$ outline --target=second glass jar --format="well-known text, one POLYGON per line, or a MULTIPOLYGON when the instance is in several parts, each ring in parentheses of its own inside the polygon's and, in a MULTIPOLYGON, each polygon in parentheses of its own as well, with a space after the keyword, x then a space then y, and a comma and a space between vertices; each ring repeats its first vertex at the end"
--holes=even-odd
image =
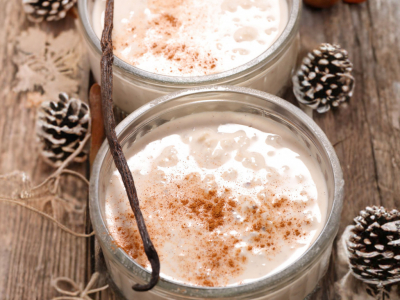
MULTIPOLYGON (((186 77, 182 76, 169 76, 157 74, 142 70, 125 62, 116 56, 114 60, 114 89, 113 96, 115 104, 126 112, 131 112, 148 102, 163 95, 182 89, 210 85, 235 85, 249 87, 276 95, 280 95, 284 88, 288 85, 292 71, 295 66, 299 49, 299 23, 302 5, 302 0, 281 0, 288 2, 289 13, 288 22, 282 33, 272 46, 259 56, 245 64, 233 69, 223 72, 210 75, 186 77)), ((92 14, 94 0, 78 0, 79 13, 83 35, 87 46, 90 64, 96 81, 100 83, 100 66, 101 52, 100 41, 93 29, 92 14)))

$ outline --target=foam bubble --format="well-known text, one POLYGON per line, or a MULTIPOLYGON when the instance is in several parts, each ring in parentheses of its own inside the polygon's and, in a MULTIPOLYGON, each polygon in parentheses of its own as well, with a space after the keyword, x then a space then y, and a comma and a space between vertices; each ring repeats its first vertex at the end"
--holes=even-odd
POLYGON ((247 26, 239 29, 234 33, 234 37, 235 41, 239 43, 244 42, 248 42, 256 40, 256 39, 258 36, 258 32, 256 28, 247 26))
POLYGON ((276 29, 278 28, 273 27, 271 28, 270 28, 266 30, 265 29, 265 33, 268 35, 271 35, 278 30, 276 29))
POLYGON ((233 53, 237 53, 241 55, 247 55, 251 52, 249 50, 240 48, 236 48, 238 49, 233 49, 233 53))

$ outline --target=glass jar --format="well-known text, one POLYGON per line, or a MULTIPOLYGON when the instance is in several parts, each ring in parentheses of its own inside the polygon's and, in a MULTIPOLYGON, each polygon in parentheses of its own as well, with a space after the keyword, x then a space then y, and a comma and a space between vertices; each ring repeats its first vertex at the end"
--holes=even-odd
MULTIPOLYGON (((292 71, 295 66, 300 45, 298 35, 302 4, 302 0, 280 0, 288 2, 289 12, 288 23, 280 36, 270 48, 256 58, 241 66, 224 72, 202 76, 169 76, 152 73, 133 66, 116 57, 114 59, 114 86, 113 98, 116 105, 126 112, 131 112, 146 103, 168 93, 181 89, 209 85, 221 85, 225 84, 249 87, 275 94, 279 94, 288 85, 292 71)), ((100 41, 92 28, 92 15, 94 0, 78 0, 78 6, 82 32, 88 49, 90 65, 96 81, 100 83, 100 66, 101 52, 100 41)))
POLYGON ((105 214, 105 194, 114 166, 107 142, 102 145, 93 166, 90 188, 90 214, 94 230, 104 254, 105 261, 112 279, 123 295, 128 299, 141 299, 145 300, 168 299, 237 299, 299 300, 311 293, 327 269, 333 242, 339 226, 342 204, 344 183, 339 162, 332 146, 323 132, 312 119, 295 106, 273 95, 247 88, 230 86, 209 86, 179 91, 157 99, 143 106, 131 114, 116 127, 118 138, 126 154, 137 138, 146 134, 155 128, 174 119, 196 113, 208 111, 232 111, 264 116, 278 122, 292 131, 304 145, 319 164, 327 186, 328 198, 328 208, 326 222, 319 236, 311 246, 297 261, 278 272, 247 284, 225 287, 200 287, 179 283, 162 278, 153 290, 139 294, 131 289, 132 285, 149 281, 150 273, 138 264, 121 249, 117 247, 106 225, 105 214))

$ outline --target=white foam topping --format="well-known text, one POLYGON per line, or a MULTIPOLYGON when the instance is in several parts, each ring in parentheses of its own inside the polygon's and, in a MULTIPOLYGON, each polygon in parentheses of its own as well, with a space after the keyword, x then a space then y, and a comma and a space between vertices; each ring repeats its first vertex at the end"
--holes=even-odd
MULTIPOLYGON (((238 113, 214 113, 195 114, 166 123, 138 140, 127 153, 129 166, 132 170, 141 206, 149 233, 161 259, 161 276, 175 281, 202 286, 227 286, 250 282, 277 272, 294 262, 309 248, 321 231, 325 223, 327 207, 327 196, 326 185, 318 164, 312 157, 303 143, 287 128, 269 119, 238 113)), ((107 225, 117 245, 144 267, 149 267, 131 209, 118 172, 114 171, 107 189, 106 213, 107 225)))
MULTIPOLYGON (((142 69, 155 73, 174 76, 195 76, 206 75, 226 71, 244 64, 257 57, 269 48, 280 35, 287 23, 288 17, 288 9, 286 0, 115 0, 114 30, 113 35, 115 54, 125 61, 142 69)), ((100 38, 104 23, 105 0, 96 0, 93 13, 93 25, 96 33, 100 38)))

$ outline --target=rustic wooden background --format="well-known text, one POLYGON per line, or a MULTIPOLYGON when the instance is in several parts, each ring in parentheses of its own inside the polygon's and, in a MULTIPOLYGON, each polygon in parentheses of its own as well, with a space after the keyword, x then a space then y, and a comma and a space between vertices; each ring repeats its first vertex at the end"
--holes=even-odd
MULTIPOLYGON (((357 81, 354 96, 349 104, 337 111, 332 111, 324 115, 313 115, 316 121, 326 133, 336 150, 342 166, 346 183, 346 193, 339 235, 364 206, 375 204, 400 209, 400 150, 400 41, 400 0, 369 0, 365 3, 357 5, 339 4, 330 9, 316 10, 305 7, 302 18, 301 30, 303 53, 322 42, 338 43, 349 51, 349 55, 354 64, 354 75, 357 81)), ((87 271, 92 249, 85 239, 73 237, 61 231, 48 221, 30 211, 0 202, 0 300, 49 299, 57 295, 49 284, 52 277, 67 276, 82 284, 88 277, 87 271)), ((26 107, 26 94, 13 92, 12 88, 18 66, 13 64, 15 37, 30 25, 22 12, 21 0, 0 0, 0 131, 0 175, 19 170, 26 172, 35 182, 39 182, 52 172, 38 156, 34 127, 36 109, 26 107)), ((336 299, 333 283, 338 280, 335 268, 336 252, 334 248, 329 270, 312 299, 336 299)), ((64 20, 56 23, 41 24, 40 28, 49 34, 55 34, 71 26, 71 21, 64 20)), ((76 196, 86 199, 85 188, 77 188, 71 184, 71 191, 77 191, 76 196)), ((96 297, 100 299, 116 299, 110 291, 96 297)), ((294 96, 288 90, 285 98, 294 103, 294 96)), ((87 172, 88 166, 81 166, 81 172, 87 172)))

